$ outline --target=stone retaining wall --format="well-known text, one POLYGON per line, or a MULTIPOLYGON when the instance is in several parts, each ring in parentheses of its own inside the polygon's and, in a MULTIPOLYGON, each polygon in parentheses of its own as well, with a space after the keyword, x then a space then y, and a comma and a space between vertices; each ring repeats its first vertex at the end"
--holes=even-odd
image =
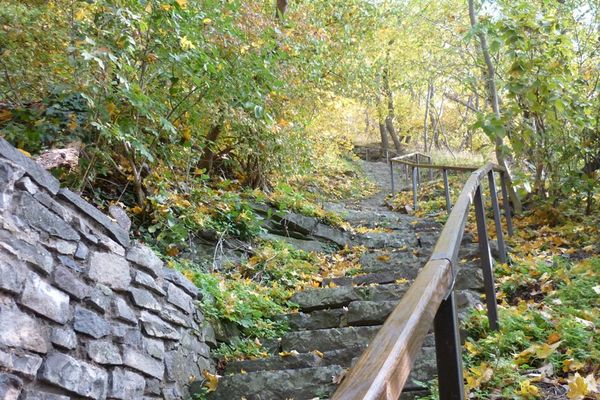
POLYGON ((189 385, 201 378, 203 370, 215 371, 209 355, 209 346, 215 346, 214 334, 193 302, 198 294, 196 287, 178 272, 164 267, 162 262, 148 247, 130 242, 127 219, 118 224, 71 191, 59 187, 58 181, 29 158, 0 138, 0 400, 28 399, 52 400, 75 399, 181 399, 187 395, 189 385))

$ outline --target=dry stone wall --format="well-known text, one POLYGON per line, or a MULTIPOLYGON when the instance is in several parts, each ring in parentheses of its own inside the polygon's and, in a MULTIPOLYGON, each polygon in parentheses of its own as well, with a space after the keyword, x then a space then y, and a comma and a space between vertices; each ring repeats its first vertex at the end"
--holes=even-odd
POLYGON ((189 385, 201 377, 203 370, 215 371, 209 355, 210 347, 215 345, 214 333, 194 303, 198 295, 196 287, 178 272, 164 267, 162 261, 146 246, 130 242, 127 221, 118 224, 71 191, 60 188, 58 180, 0 137, 0 400, 129 399, 181 399, 187 396, 189 385))

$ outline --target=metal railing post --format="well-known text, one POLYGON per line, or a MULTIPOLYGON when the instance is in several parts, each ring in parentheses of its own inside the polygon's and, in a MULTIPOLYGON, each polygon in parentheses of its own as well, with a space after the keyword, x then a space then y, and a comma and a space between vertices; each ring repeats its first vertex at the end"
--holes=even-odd
POLYGON ((390 167, 391 186, 391 194, 394 195, 395 191, 394 178, 393 163, 390 159, 389 163, 390 167))
POLYGON ((412 167, 412 180, 413 198, 413 202, 414 210, 418 209, 417 208, 417 199, 418 181, 418 177, 417 179, 418 174, 418 170, 416 167, 412 167))
POLYGON ((513 236, 513 230, 511 210, 507 184, 507 175, 506 177, 507 172, 500 172, 501 180, 501 185, 503 202, 506 221, 507 227, 507 232, 509 236, 513 236))
POLYGON ((483 196, 481 183, 479 183, 475 195, 474 200, 477 224, 479 251, 484 280, 485 293, 486 297, 487 312, 489 324, 491 330, 498 330, 498 322, 496 302, 496 298, 492 265, 492 260, 486 222, 483 196))
POLYGON ((448 298, 442 302, 436 314, 434 321, 434 326, 435 342, 438 378, 439 396, 440 400, 464 400, 464 390, 460 336, 458 328, 457 316, 454 292, 452 292, 448 298))
MULTIPOLYGON (((420 175, 419 177, 420 170, 417 166, 416 168, 417 174, 417 185, 420 185, 420 175)), ((415 162, 418 166, 419 164, 419 155, 417 154, 415 154, 415 162)))
MULTIPOLYGON (((430 168, 429 171, 429 179, 432 180, 433 180, 433 171, 434 173, 433 169, 430 168)), ((429 163, 430 165, 432 164, 432 160, 431 156, 428 156, 429 163)))
POLYGON ((499 204, 497 196, 497 191, 493 169, 488 172, 488 178, 490 193, 491 201, 493 209, 494 215, 495 227, 497 239, 499 255, 499 260, 502 264, 507 262, 507 252, 504 239, 501 220, 501 216, 499 204))
POLYGON ((448 214, 450 214, 452 206, 451 203, 449 188, 448 176, 448 172, 447 169, 443 169, 442 172, 444 184, 445 194, 446 206, 448 214))

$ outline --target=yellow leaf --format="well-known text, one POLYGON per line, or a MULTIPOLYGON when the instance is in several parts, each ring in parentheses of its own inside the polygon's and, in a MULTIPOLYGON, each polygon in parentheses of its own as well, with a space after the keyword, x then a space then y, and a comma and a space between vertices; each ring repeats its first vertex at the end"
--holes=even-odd
POLYGON ((203 24, 208 25, 212 23, 212 20, 209 18, 204 18, 202 21, 203 24))
POLYGON ((75 20, 80 21, 84 20, 86 18, 87 14, 86 10, 84 9, 80 9, 76 11, 74 15, 75 20))
POLYGON ((569 378, 567 397, 572 400, 581 400, 585 398, 590 392, 590 388, 588 384, 589 382, 584 378, 577 373, 570 379, 569 378))
POLYGON ((391 257, 388 255, 381 255, 376 258, 380 261, 385 262, 389 262, 391 257))
POLYGON ((139 206, 134 206, 131 210, 131 212, 135 214, 139 214, 142 213, 143 209, 139 206))
POLYGON ((519 394, 527 399, 540 397, 539 396, 540 392, 538 387, 534 385, 532 385, 530 380, 527 380, 520 382, 520 389, 517 394, 519 394))
POLYGON ((554 332, 550 334, 547 340, 548 345, 549 344, 553 344, 559 341, 561 337, 559 333, 554 332))
POLYGON ((338 286, 332 281, 330 281, 328 285, 329 288, 334 288, 338 286))
POLYGON ((31 154, 27 151, 23 149, 19 149, 21 148, 17 149, 23 154, 28 157, 31 157, 31 154))
POLYGON ((189 50, 195 48, 195 45, 185 36, 184 36, 180 38, 180 44, 183 50, 189 50))
POLYGON ((312 352, 320 358, 324 358, 324 354, 320 351, 319 350, 315 350, 312 352))
POLYGON ((291 350, 293 351, 288 351, 280 352, 279 355, 281 357, 294 357, 299 355, 299 352, 295 350, 291 350))
POLYGON ((560 341, 550 345, 546 343, 545 343, 536 348, 535 353, 536 357, 539 359, 545 359, 547 358, 554 353, 555 350, 559 347, 562 342, 560 341))
POLYGON ((150 2, 149 1, 146 7, 145 6, 145 10, 147 13, 151 13, 153 9, 152 7, 152 3, 150 2))
POLYGON ((176 0, 176 3, 182 8, 186 8, 187 4, 187 0, 176 0))
POLYGON ((215 374, 211 374, 209 371, 205 370, 201 373, 206 379, 205 386, 208 390, 208 392, 212 392, 216 390, 218 385, 218 383, 220 376, 215 374))
POLYGON ((480 354, 477 348, 472 342, 468 341, 464 344, 465 349, 471 354, 474 355, 480 354))
POLYGON ((168 4, 162 4, 161 7, 164 11, 170 11, 172 8, 172 6, 168 4))

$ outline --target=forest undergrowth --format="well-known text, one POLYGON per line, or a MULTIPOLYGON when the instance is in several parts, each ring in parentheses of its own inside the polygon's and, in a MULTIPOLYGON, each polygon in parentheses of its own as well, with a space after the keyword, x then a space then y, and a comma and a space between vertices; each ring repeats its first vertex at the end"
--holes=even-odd
MULTIPOLYGON (((496 332, 489 329, 485 308, 475 309, 462 325, 468 336, 464 346, 463 358, 468 399, 599 399, 600 357, 600 229, 600 212, 585 215, 581 200, 569 199, 554 203, 537 199, 530 202, 522 215, 514 218, 515 236, 506 240, 511 249, 509 264, 496 264, 495 275, 500 327, 496 332)), ((433 215, 443 222, 446 216, 442 181, 436 181, 423 185, 419 192, 419 208, 415 211, 418 216, 433 215)), ((389 199, 390 206, 397 209, 412 203, 412 192, 404 191, 389 199)), ((450 179, 453 202, 462 186, 458 177, 450 179)), ((491 237, 495 237, 491 209, 488 204, 488 229, 491 237)), ((474 220, 468 220, 467 232, 475 233, 474 220)), ((432 392, 430 399, 437 399, 437 390, 433 381, 432 392)))

